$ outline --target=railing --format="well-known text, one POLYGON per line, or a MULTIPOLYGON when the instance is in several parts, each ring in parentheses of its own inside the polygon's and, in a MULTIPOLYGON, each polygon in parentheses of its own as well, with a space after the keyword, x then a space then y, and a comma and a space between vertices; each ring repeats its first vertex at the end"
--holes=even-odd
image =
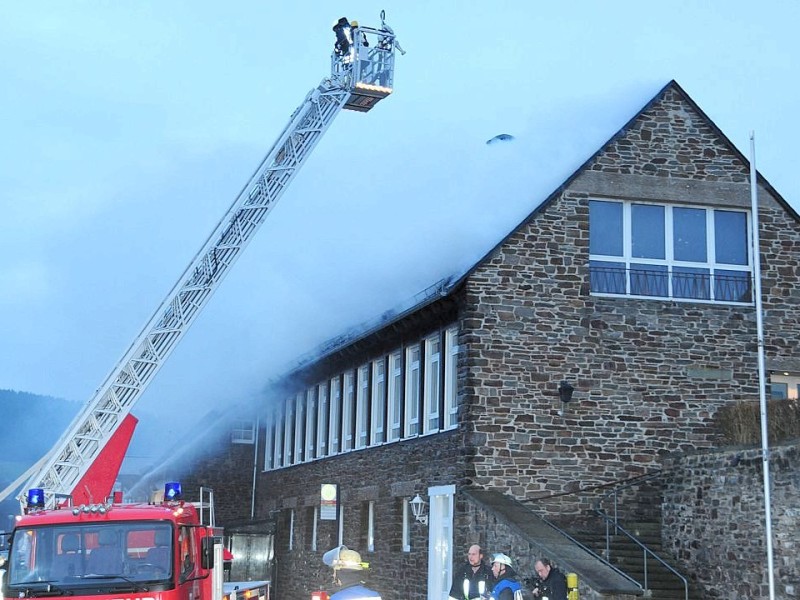
POLYGON ((644 589, 649 589, 648 570, 648 557, 653 559, 660 564, 668 571, 681 580, 684 588, 684 599, 688 600, 688 580, 632 534, 623 528, 619 523, 618 509, 620 492, 662 476, 659 471, 628 482, 615 488, 603 496, 595 503, 594 510, 605 521, 606 531, 605 545, 606 559, 611 561, 611 547, 610 542, 612 528, 615 535, 620 534, 624 536, 641 549, 643 554, 643 580, 641 584, 644 589), (603 510, 602 506, 609 498, 613 499, 613 517, 603 510))
POLYGON ((706 269, 673 266, 669 270, 666 265, 632 266, 628 268, 622 263, 618 264, 601 261, 592 261, 590 268, 590 283, 592 292, 600 294, 614 294, 635 296, 723 302, 753 303, 751 272, 744 270, 717 270, 713 273, 706 269))

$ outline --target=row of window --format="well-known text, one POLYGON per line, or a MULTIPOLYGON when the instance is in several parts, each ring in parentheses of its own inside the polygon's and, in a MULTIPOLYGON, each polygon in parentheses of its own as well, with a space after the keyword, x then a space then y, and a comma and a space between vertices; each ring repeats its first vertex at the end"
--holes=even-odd
POLYGON ((752 302, 752 262, 749 239, 749 215, 748 211, 619 201, 595 200, 589 202, 590 236, 590 269, 591 291, 595 293, 726 302, 752 302))
POLYGON ((456 398, 457 358, 457 327, 452 326, 354 368, 347 370, 295 394, 273 407, 267 417, 266 432, 265 470, 277 469, 333 455, 455 428, 457 408, 456 398))

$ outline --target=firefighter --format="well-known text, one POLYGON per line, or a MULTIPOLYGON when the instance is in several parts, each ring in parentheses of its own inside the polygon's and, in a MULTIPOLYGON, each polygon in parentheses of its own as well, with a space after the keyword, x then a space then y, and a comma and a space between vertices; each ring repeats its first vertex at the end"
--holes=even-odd
POLYGON ((496 580, 493 589, 489 598, 491 600, 522 600, 522 587, 517 578, 516 571, 512 568, 512 559, 503 553, 493 554, 491 561, 492 565, 492 570, 496 580))
POLYGON ((334 583, 337 587, 337 591, 330 596, 330 600, 382 600, 378 592, 366 587, 366 571, 368 567, 368 563, 363 562, 359 553, 342 545, 326 553, 323 557, 323 562, 333 568, 334 583))

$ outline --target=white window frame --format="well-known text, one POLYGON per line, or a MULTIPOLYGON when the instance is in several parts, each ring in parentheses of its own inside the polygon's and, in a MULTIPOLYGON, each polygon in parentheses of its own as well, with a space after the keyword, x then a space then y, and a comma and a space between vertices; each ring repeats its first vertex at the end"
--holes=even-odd
POLYGON ((379 445, 386 442, 386 356, 372 362, 371 427, 371 445, 379 445))
POLYGON ((403 349, 398 349, 389 354, 388 370, 389 384, 387 393, 388 413, 387 441, 391 442, 397 441, 403 438, 402 423, 402 409, 403 379, 404 375, 403 370, 403 349))
POLYGON ((306 447, 305 454, 305 460, 310 461, 316 458, 316 433, 315 428, 316 424, 317 410, 316 406, 317 392, 316 386, 312 386, 306 390, 306 412, 305 435, 305 443, 306 447))
POLYGON ((343 400, 342 420, 343 438, 342 452, 347 452, 353 450, 355 446, 354 443, 353 420, 354 416, 356 393, 356 378, 354 370, 349 370, 344 373, 342 390, 343 400))
POLYGON ((294 542, 295 512, 295 509, 290 509, 290 522, 289 531, 288 550, 291 551, 293 550, 294 542))
POLYGON ((374 529, 375 521, 375 501, 368 501, 367 528, 367 552, 375 552, 375 533, 374 529))
POLYGON ((231 443, 236 444, 245 444, 252 445, 255 441, 255 419, 237 419, 233 425, 231 433, 231 443))
POLYGON ((274 457, 273 464, 276 469, 284 466, 283 460, 284 454, 284 416, 285 406, 280 403, 276 407, 274 412, 275 416, 274 425, 275 436, 274 445, 274 457))
POLYGON ((421 343, 416 343, 406 348, 405 383, 405 415, 404 438, 417 437, 420 433, 420 413, 419 415, 421 356, 422 348, 421 343))
POLYGON ((296 393, 295 410, 295 428, 294 451, 294 464, 299 464, 303 462, 305 457, 304 439, 305 421, 306 395, 304 391, 296 393))
POLYGON ((317 411, 317 457, 326 457, 329 453, 329 448, 328 444, 330 423, 329 424, 330 414, 330 399, 328 393, 328 381, 323 381, 318 384, 317 388, 318 392, 317 411))
POLYGON ((317 551, 317 531, 319 516, 319 507, 315 506, 313 508, 312 538, 311 536, 311 551, 317 551))
POLYGON ((338 376, 330 379, 330 408, 329 431, 329 455, 333 455, 342 451, 341 436, 341 378, 338 376))
MULTIPOLYGON (((616 263, 625 268, 625 293, 592 291, 590 295, 606 297, 626 297, 657 300, 666 299, 677 302, 684 302, 751 305, 755 301, 743 302, 725 299, 720 300, 714 299, 715 291, 714 275, 719 270, 746 273, 752 282, 753 275, 752 236, 751 211, 733 207, 692 205, 660 203, 656 202, 617 200, 605 198, 591 198, 590 201, 622 204, 622 256, 590 254, 589 260, 616 263), (659 259, 632 257, 632 209, 633 205, 646 205, 664 207, 665 259, 659 259), (706 262, 681 261, 674 259, 673 224, 673 208, 686 208, 706 211, 706 262), (716 211, 744 213, 746 221, 746 233, 747 265, 738 265, 716 262, 715 233, 714 215, 716 211), (673 269, 677 267, 703 269, 709 271, 709 298, 677 297, 673 295, 673 269), (666 296, 652 295, 631 295, 631 264, 665 267, 667 290, 666 296)), ((751 297, 755 293, 751 289, 751 297)))
POLYGON ((275 453, 273 444, 275 439, 274 431, 275 423, 275 408, 267 411, 265 422, 264 466, 263 471, 269 471, 275 469, 275 453))
POLYGON ((410 502, 408 498, 404 497, 402 500, 402 539, 401 543, 403 552, 408 554, 411 550, 410 539, 410 502))
POLYGON ((368 436, 370 391, 370 363, 360 365, 357 371, 356 403, 356 430, 355 449, 361 449, 366 448, 369 442, 368 436))
POLYGON ((284 422, 284 466, 289 466, 294 464, 293 442, 294 420, 294 404, 295 398, 293 396, 286 399, 285 403, 284 422))
POLYGON ((457 417, 458 407, 457 403, 458 381, 458 354, 459 350, 458 341, 458 326, 453 326, 446 329, 445 334, 445 351, 444 402, 444 415, 445 419, 444 426, 445 430, 453 429, 457 427, 457 417))
POLYGON ((441 370, 442 348, 441 335, 438 331, 436 334, 429 336, 424 339, 425 354, 424 387, 423 391, 424 413, 422 420, 423 434, 435 433, 439 431, 439 398, 441 391, 441 370))

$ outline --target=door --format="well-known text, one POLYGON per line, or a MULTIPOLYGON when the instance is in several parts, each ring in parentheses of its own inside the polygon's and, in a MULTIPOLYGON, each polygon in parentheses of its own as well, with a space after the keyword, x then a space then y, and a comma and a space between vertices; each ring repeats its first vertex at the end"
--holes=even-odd
POLYGON ((455 485, 430 487, 428 491, 430 511, 429 512, 429 550, 428 573, 428 600, 447 600, 452 581, 453 557, 453 514, 455 485))

